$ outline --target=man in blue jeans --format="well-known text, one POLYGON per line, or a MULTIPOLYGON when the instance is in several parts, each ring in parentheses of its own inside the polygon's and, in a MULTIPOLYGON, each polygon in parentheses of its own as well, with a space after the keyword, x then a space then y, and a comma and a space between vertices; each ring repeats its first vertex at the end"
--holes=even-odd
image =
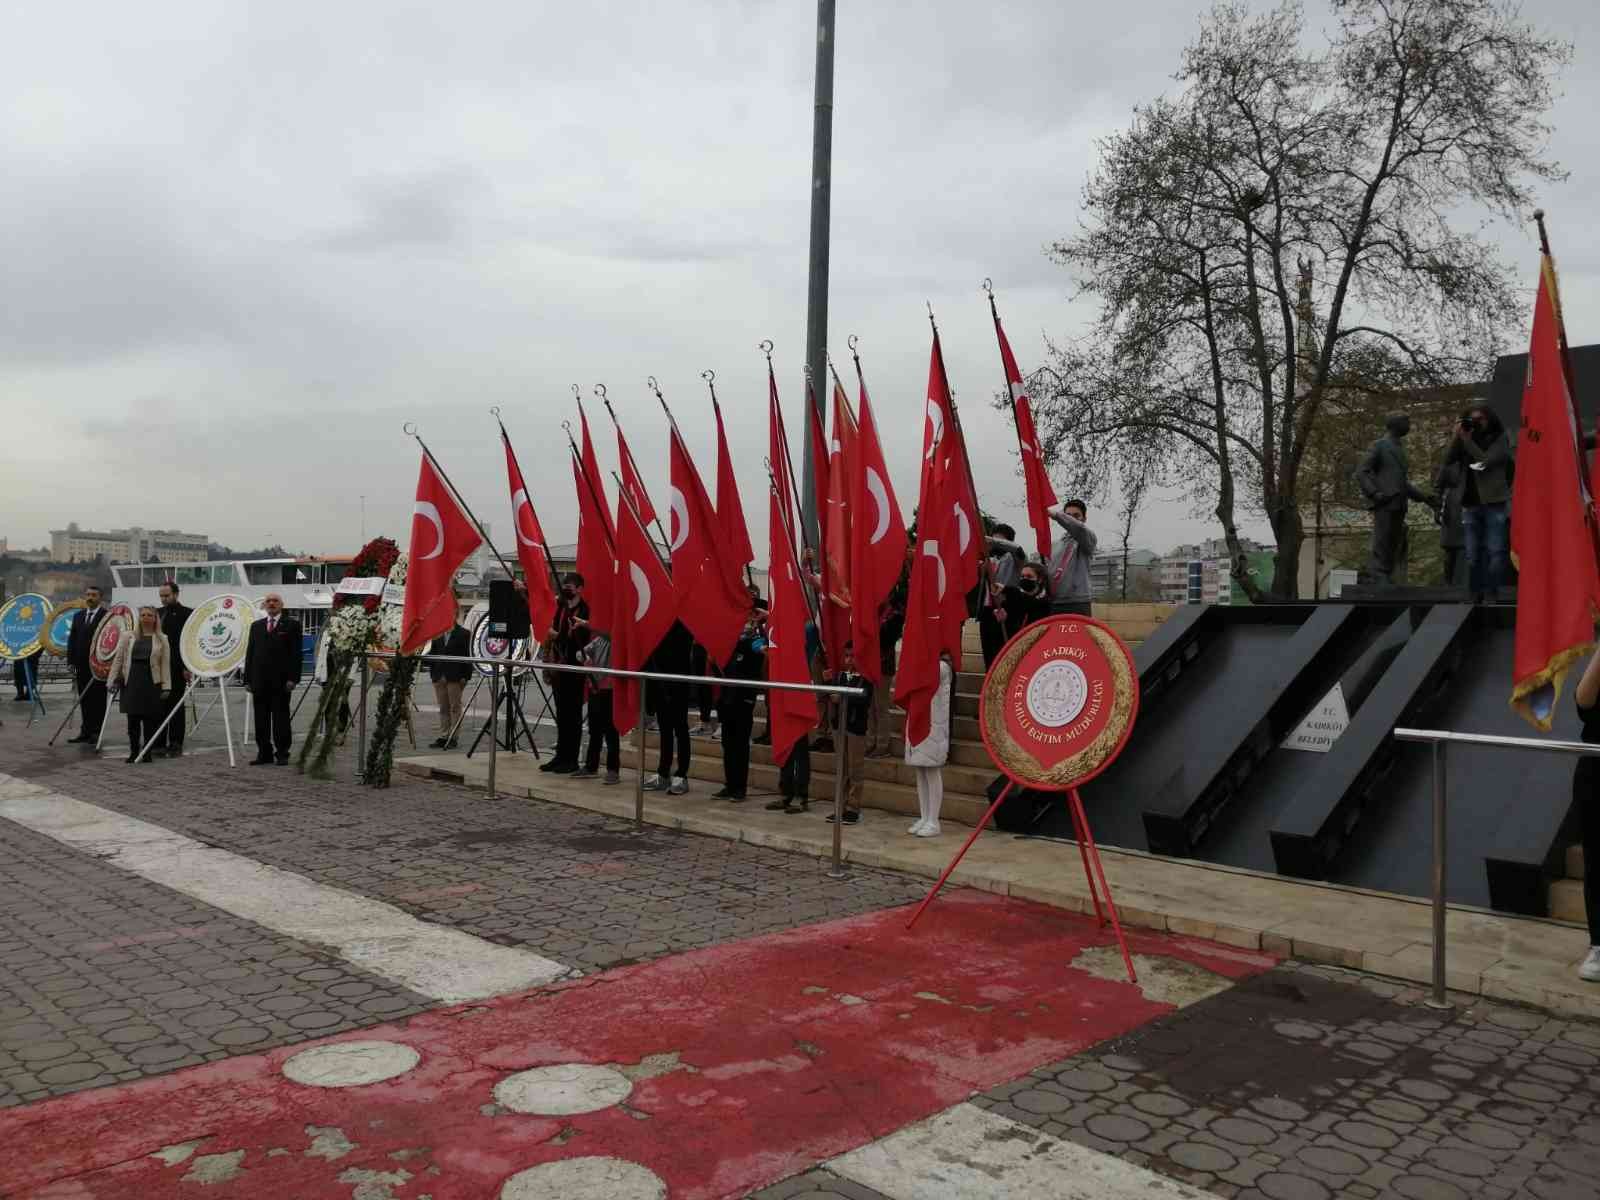
POLYGON ((1507 434, 1494 412, 1479 405, 1463 414, 1445 464, 1460 464, 1464 478, 1461 503, 1470 592, 1474 603, 1494 600, 1506 577, 1508 566, 1509 503, 1514 459, 1507 434))

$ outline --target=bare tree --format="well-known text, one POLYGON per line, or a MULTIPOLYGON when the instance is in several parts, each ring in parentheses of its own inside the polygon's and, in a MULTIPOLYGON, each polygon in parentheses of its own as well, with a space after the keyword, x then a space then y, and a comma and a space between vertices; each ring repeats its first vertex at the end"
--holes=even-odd
POLYGON ((1122 502, 1118 510, 1120 535, 1122 550, 1121 579, 1121 599, 1126 602, 1128 598, 1131 541, 1132 530, 1142 510, 1151 480, 1149 468, 1141 461, 1122 479, 1122 502))
POLYGON ((1179 95, 1138 108, 1128 129, 1101 142, 1101 162, 1085 188, 1083 228, 1050 250, 1101 308, 1091 334, 1078 344, 1055 345, 1035 382, 1042 442, 1055 474, 1092 493, 1132 457, 1150 458, 1164 477, 1187 480, 1194 500, 1213 507, 1230 549, 1234 577, 1255 602, 1266 597, 1248 574, 1237 526, 1241 513, 1264 514, 1278 542, 1271 597, 1294 598, 1302 538, 1302 468, 1319 423, 1343 395, 1401 401, 1447 382, 1484 378, 1498 339, 1520 312, 1511 274, 1476 230, 1479 214, 1509 219, 1532 203, 1531 182, 1562 176, 1544 155, 1552 81, 1571 48, 1523 24, 1509 0, 1331 0, 1338 24, 1324 45, 1308 49, 1303 11, 1294 2, 1257 16, 1239 2, 1214 7, 1182 59, 1179 95))

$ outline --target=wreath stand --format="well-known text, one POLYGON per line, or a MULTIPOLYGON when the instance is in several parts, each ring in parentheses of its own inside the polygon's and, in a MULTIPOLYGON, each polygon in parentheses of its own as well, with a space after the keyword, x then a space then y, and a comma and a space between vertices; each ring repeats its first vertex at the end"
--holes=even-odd
MULTIPOLYGON (((1099 926, 1102 930, 1107 923, 1107 914, 1121 950, 1130 983, 1137 983, 1133 961, 1104 872, 1097 844, 1094 840, 1078 790, 1074 787, 1065 792, 1088 888, 1099 926)), ((972 845, 987 826, 993 815, 1016 786, 1015 781, 1008 779, 1006 786, 988 809, 907 923, 906 928, 911 929, 929 906, 972 845)))

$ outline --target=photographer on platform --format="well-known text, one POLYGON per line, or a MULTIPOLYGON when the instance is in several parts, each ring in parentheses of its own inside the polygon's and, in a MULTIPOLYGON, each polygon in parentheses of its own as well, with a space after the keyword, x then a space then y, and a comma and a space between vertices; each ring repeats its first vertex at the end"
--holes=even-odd
POLYGON ((1457 425, 1445 466, 1457 466, 1462 472, 1461 512, 1465 543, 1470 592, 1474 603, 1494 600, 1509 571, 1509 507, 1514 461, 1508 436, 1497 416, 1483 405, 1470 408, 1457 425))

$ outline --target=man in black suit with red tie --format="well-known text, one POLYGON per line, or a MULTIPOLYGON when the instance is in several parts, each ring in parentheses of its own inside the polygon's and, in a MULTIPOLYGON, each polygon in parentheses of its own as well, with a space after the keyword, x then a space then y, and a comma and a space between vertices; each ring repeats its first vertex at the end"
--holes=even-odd
POLYGON ((69 632, 67 658, 74 673, 76 690, 80 697, 80 732, 68 742, 94 744, 98 740, 106 709, 107 685, 92 674, 90 659, 95 636, 107 613, 102 603, 102 592, 98 586, 90 585, 84 591, 85 608, 75 611, 69 632))
POLYGON ((290 696, 300 680, 302 668, 302 628, 298 621, 283 614, 283 603, 280 594, 268 593, 263 602, 267 615, 252 624, 244 664, 245 683, 254 701, 258 754, 250 765, 287 765, 292 738, 290 726, 290 696))

